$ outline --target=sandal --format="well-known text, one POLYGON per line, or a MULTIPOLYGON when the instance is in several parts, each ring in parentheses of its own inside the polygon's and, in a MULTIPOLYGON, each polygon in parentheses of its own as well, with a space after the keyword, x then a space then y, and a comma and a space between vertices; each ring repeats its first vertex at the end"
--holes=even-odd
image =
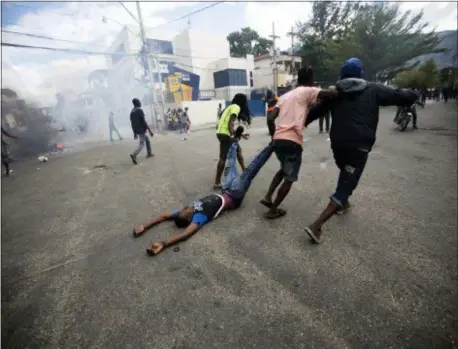
POLYGON ((287 212, 285 210, 278 208, 277 209, 275 212, 271 213, 271 211, 270 211, 265 214, 265 218, 272 220, 275 219, 279 218, 285 215, 286 215, 287 212))
MULTIPOLYGON (((307 233, 314 243, 319 244, 321 241, 321 237, 317 237, 312 230, 308 227, 306 227, 305 230, 306 234, 307 233)), ((321 230, 318 231, 321 233, 321 230)))
POLYGON ((263 199, 259 201, 259 203, 270 209, 271 208, 273 204, 272 202, 268 202, 267 200, 263 199))

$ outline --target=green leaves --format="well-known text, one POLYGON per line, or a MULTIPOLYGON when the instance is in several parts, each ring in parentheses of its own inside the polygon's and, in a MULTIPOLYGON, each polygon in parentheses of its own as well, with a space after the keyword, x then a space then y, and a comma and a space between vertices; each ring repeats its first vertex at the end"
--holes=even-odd
POLYGON ((395 83, 398 87, 405 88, 429 88, 438 86, 440 82, 440 75, 436 65, 433 60, 428 60, 421 66, 417 68, 406 70, 398 74, 395 79, 395 83))
POLYGON ((272 41, 268 39, 260 37, 258 33, 254 30, 249 27, 245 27, 239 31, 230 33, 227 37, 230 45, 230 50, 231 56, 236 57, 244 57, 248 54, 252 54, 257 56, 269 53, 270 46, 272 45, 272 41))
POLYGON ((361 59, 364 65, 365 76, 367 80, 388 79, 400 71, 413 67, 415 63, 415 58, 425 54, 445 51, 436 48, 440 40, 434 31, 425 33, 424 30, 427 25, 423 20, 423 11, 413 15, 410 11, 402 13, 398 4, 382 2, 365 4, 359 3, 315 2, 313 6, 313 14, 307 23, 298 23, 299 37, 303 45, 303 62, 313 66, 317 77, 334 80, 338 77, 340 67, 345 60, 351 57, 357 57, 361 59))

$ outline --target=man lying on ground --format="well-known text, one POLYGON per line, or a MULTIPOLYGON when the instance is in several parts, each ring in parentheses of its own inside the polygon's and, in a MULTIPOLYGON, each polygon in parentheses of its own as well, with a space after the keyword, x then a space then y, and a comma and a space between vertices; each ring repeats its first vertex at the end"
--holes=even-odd
MULTIPOLYGON (((254 178, 273 153, 273 146, 270 144, 257 155, 246 168, 241 175, 237 175, 236 162, 238 142, 233 142, 229 151, 228 158, 224 171, 226 181, 223 181, 222 194, 213 193, 197 200, 181 209, 170 212, 164 213, 142 225, 136 227, 133 233, 136 238, 155 225, 168 220, 173 220, 177 227, 186 229, 180 234, 169 237, 166 241, 152 243, 151 247, 147 249, 147 253, 152 256, 156 255, 166 248, 190 237, 206 224, 228 210, 237 209, 241 204, 254 178)), ((243 127, 238 127, 237 137, 239 140, 243 132, 243 127)))
POLYGON ((336 99, 324 101, 310 110, 306 122, 306 126, 327 112, 331 111, 332 121, 330 135, 331 146, 336 164, 340 171, 335 192, 331 197, 328 205, 315 222, 310 225, 305 229, 313 242, 317 243, 321 242, 322 226, 335 214, 341 214, 349 211, 352 207, 348 200, 357 186, 365 167, 368 156, 375 142, 379 116, 379 106, 387 106, 391 105, 404 106, 412 105, 419 97, 414 91, 394 89, 381 84, 372 83, 363 79, 363 67, 361 61, 356 58, 349 58, 341 68, 341 79, 336 86, 340 96, 336 99))

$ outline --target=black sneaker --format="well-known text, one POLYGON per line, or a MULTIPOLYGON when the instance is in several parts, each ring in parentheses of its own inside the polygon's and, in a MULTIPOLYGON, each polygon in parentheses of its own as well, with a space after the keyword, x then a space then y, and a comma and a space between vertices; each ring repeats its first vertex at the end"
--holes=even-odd
POLYGON ((146 158, 150 158, 154 156, 154 154, 150 153, 152 154, 147 154, 146 158))
POLYGON ((137 165, 137 163, 136 156, 132 154, 130 154, 131 159, 133 163, 133 164, 137 165))

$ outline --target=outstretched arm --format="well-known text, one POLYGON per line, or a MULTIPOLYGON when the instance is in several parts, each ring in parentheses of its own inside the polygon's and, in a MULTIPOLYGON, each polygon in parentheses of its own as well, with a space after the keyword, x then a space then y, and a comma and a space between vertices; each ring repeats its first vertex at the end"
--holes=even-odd
POLYGON ((149 229, 154 226, 167 220, 169 220, 173 219, 176 215, 177 211, 172 211, 174 212, 170 212, 164 213, 155 218, 151 219, 147 222, 138 226, 135 228, 133 233, 135 237, 137 237, 141 235, 149 229))
POLYGON ((377 98, 379 106, 388 106, 392 105, 403 106, 409 106, 413 104, 418 98, 418 94, 414 91, 402 89, 396 89, 386 86, 377 84, 377 98))
POLYGON ((147 253, 153 256, 158 254, 166 248, 171 246, 177 243, 185 240, 189 238, 197 232, 200 226, 198 223, 193 222, 180 234, 169 237, 167 240, 160 242, 156 242, 152 244, 150 248, 147 249, 147 253))
POLYGON ((311 107, 308 113, 305 123, 304 127, 308 127, 308 125, 317 119, 318 119, 326 114, 325 113, 329 112, 329 107, 328 103, 324 102, 318 104, 316 104, 311 107))

